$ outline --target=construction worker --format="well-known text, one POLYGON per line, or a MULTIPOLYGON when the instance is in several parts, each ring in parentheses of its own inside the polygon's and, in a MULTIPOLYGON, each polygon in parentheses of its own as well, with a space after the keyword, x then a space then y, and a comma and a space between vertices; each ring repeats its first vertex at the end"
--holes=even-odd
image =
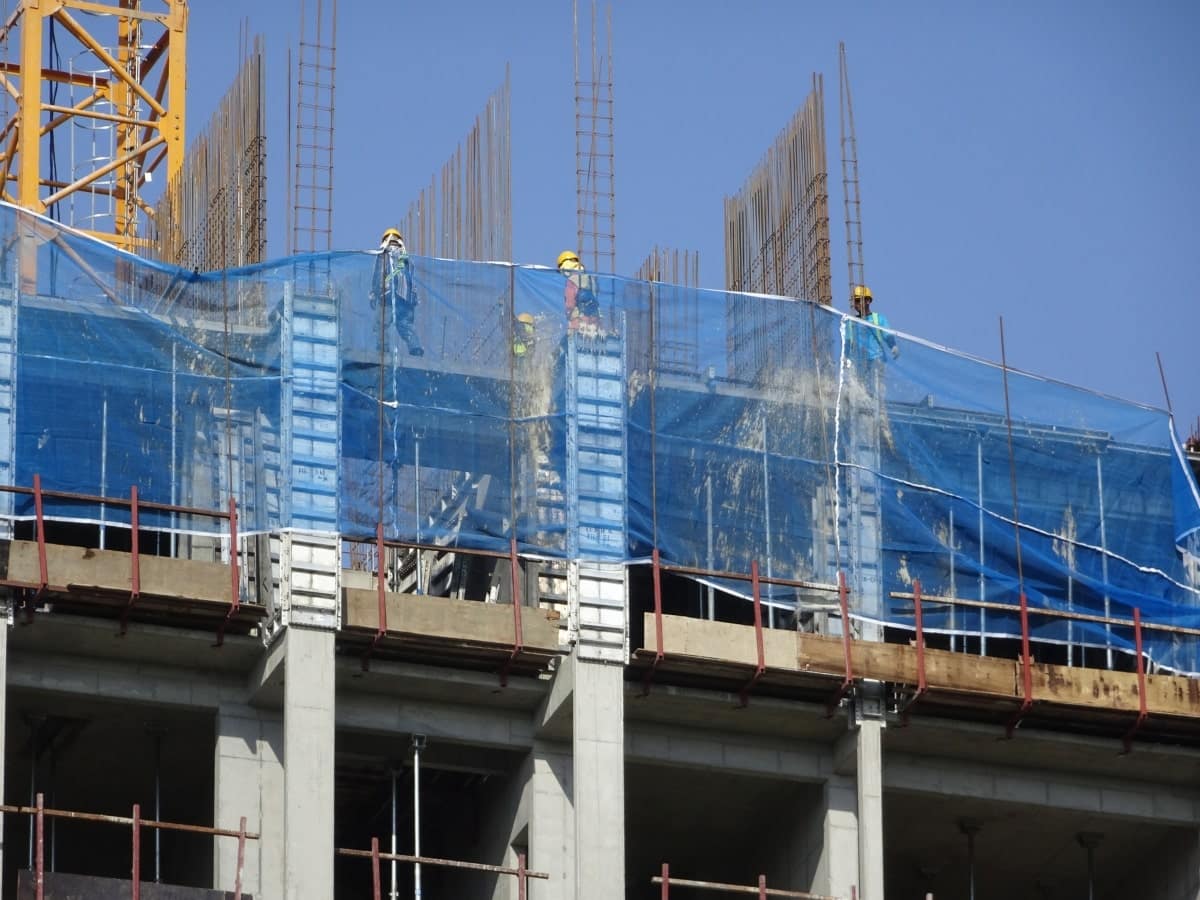
POLYGON ((534 315, 524 312, 517 316, 513 337, 513 354, 519 364, 533 353, 537 338, 534 315))
POLYGON ((598 331, 600 323, 599 303, 596 297, 593 277, 587 273, 575 251, 565 250, 557 257, 557 268, 567 279, 564 294, 565 307, 568 320, 568 331, 573 332, 583 328, 592 333, 598 331))
POLYGON ((423 356, 423 350, 413 327, 418 298, 413 282, 411 266, 401 232, 396 228, 388 228, 382 235, 372 280, 370 295, 371 308, 375 309, 382 300, 384 310, 390 313, 398 335, 405 344, 410 355, 418 357, 423 356))
POLYGON ((875 365, 884 360, 885 351, 889 351, 894 359, 899 357, 900 350, 893 334, 889 330, 890 326, 884 314, 870 311, 874 296, 865 284, 854 285, 850 303, 855 314, 864 324, 854 321, 848 322, 847 340, 847 357, 867 367, 875 365))

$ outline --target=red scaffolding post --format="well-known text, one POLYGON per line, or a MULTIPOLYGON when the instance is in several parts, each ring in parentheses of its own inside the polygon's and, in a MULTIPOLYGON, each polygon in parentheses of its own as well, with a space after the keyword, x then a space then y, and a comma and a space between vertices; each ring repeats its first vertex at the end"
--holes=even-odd
POLYGON ((925 638, 923 626, 923 617, 920 580, 913 580, 913 593, 917 665, 918 669, 916 691, 902 710, 901 719, 903 726, 907 726, 909 722, 910 711, 927 691, 927 677, 925 655, 925 638))
POLYGON ((844 571, 838 571, 839 602, 842 624, 842 630, 844 665, 844 677, 842 683, 827 704, 827 718, 832 718, 842 700, 852 688, 853 682, 852 649, 851 640, 851 626, 848 605, 849 590, 844 571))
POLYGON ((744 707, 748 705, 750 692, 762 677, 765 672, 765 655, 761 605, 761 596, 758 565, 757 560, 751 560, 751 576, 753 611, 757 658, 755 671, 749 680, 743 687, 739 694, 739 706, 744 707))
POLYGON ((229 501, 228 513, 230 540, 231 598, 229 610, 218 628, 216 645, 220 647, 223 643, 225 631, 229 623, 238 612, 240 608, 240 581, 238 535, 238 517, 236 499, 231 497, 229 501))
POLYGON ((514 639, 512 651, 500 670, 499 676, 501 686, 506 688, 508 674, 512 666, 523 649, 523 632, 521 618, 521 605, 519 567, 519 558, 517 550, 517 542, 515 536, 510 539, 509 560, 510 564, 514 633, 514 639))
POLYGON ((36 804, 35 841, 36 845, 35 856, 35 900, 43 900, 44 894, 44 796, 40 791, 36 796, 36 804))
POLYGON ((379 841, 378 837, 372 837, 371 842, 372 882, 372 892, 373 900, 381 900, 381 881, 379 841))
POLYGON ((382 640, 387 636, 388 628, 386 598, 385 562, 385 550, 383 524, 381 520, 376 527, 375 543, 376 547, 377 593, 377 626, 375 635, 364 653, 361 663, 364 672, 369 670, 371 656, 382 640))
POLYGON ((1022 651, 1020 663, 1022 670, 1022 682, 1023 696, 1021 706, 1015 714, 1008 722, 1006 726, 1006 736, 1011 739, 1016 729, 1032 707, 1033 703, 1032 690, 1032 661, 1031 657, 1029 615, 1027 597, 1022 589, 1019 596, 1019 613, 1021 628, 1022 651))
POLYGON ((140 811, 140 804, 134 803, 132 810, 132 823, 131 828, 132 840, 131 889, 132 900, 139 900, 140 896, 140 830, 141 826, 140 811))
POLYGON ((27 623, 32 623, 35 603, 46 592, 48 584, 48 570, 45 531, 43 496, 40 474, 35 473, 33 477, 33 486, 35 513, 35 528, 39 567, 39 584, 33 597, 26 596, 25 605, 27 623))
POLYGON ((129 617, 140 595, 140 551, 138 538, 139 518, 138 490, 136 485, 132 485, 130 489, 131 552, 131 586, 129 599, 120 616, 120 632, 122 636, 126 634, 129 617))
POLYGON ((241 816, 239 825, 237 855, 237 862, 235 874, 235 879, 234 900, 241 900, 242 896, 242 882, 244 870, 245 854, 245 846, 247 837, 246 822, 246 816, 241 816))
POLYGON ((663 641, 663 618, 661 580, 661 561, 659 549, 655 548, 652 552, 652 573, 655 631, 655 655, 644 677, 642 696, 649 696, 652 679, 664 658, 663 641))
POLYGON ((1131 729, 1123 736, 1124 754, 1132 753, 1132 744, 1135 736, 1144 724, 1148 716, 1146 689, 1146 679, 1143 652, 1143 641, 1140 608, 1134 607, 1133 614, 1137 678, 1139 702, 1139 711, 1136 719, 1131 729))

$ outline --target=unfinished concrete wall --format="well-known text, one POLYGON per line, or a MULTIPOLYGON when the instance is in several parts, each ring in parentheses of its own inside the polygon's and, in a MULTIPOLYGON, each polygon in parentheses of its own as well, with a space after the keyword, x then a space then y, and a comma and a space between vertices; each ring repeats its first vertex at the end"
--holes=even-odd
POLYGON ((624 705, 624 666, 576 659, 573 710, 573 737, 572 746, 576 884, 575 895, 580 900, 607 900, 621 895, 625 881, 624 705))
POLYGON ((529 865, 534 869, 548 873, 549 879, 532 881, 529 886, 529 897, 533 900, 549 900, 553 898, 569 898, 574 896, 574 885, 576 834, 573 802, 574 788, 574 771, 569 747, 561 743, 537 740, 531 753, 532 763, 528 794, 529 810, 528 837, 529 865))
MULTIPOLYGON (((223 704, 217 713, 214 764, 214 821, 219 827, 234 828, 245 816, 247 830, 261 835, 260 840, 249 843, 245 852, 242 888, 259 900, 281 900, 284 895, 283 820, 284 771, 283 766, 283 723, 280 713, 260 710, 241 704, 223 704)), ((214 842, 214 888, 231 891, 236 880, 237 841, 218 837, 214 842)))
POLYGON ((1159 850, 1143 861, 1136 874, 1109 895, 1114 899, 1139 896, 1147 900, 1200 900, 1200 828, 1174 830, 1163 843, 1159 850))
POLYGON ((289 900, 304 900, 316 896, 334 896, 334 755, 335 713, 334 634, 321 630, 292 627, 282 637, 286 643, 284 719, 284 825, 285 897, 289 900))

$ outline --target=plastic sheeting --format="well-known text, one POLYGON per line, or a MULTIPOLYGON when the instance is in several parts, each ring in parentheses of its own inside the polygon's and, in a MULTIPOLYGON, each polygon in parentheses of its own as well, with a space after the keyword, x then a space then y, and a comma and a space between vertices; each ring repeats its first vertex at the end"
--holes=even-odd
MULTIPOLYGON (((0 210, 3 284, 19 286, 0 293, 15 352, 0 372, 17 386, 8 423, 12 482, 111 498, 137 486, 142 500, 219 511, 235 497, 246 532, 292 528, 292 493, 328 485, 336 529, 346 537, 370 538, 381 521, 388 540, 506 550, 514 537, 523 553, 562 557, 578 546, 568 531, 616 504, 624 518, 625 561, 644 560, 656 546, 665 562, 714 572, 747 573, 753 561, 771 579, 829 585, 847 571, 858 618, 912 626, 911 586, 919 578, 925 595, 1015 605, 1022 586, 1031 608, 1130 619, 1136 606, 1146 623, 1200 628, 1196 562, 1200 496, 1165 412, 1009 370, 1011 453, 1001 368, 898 334, 894 359, 886 336, 824 307, 797 301, 597 277, 601 322, 569 336, 563 306, 564 278, 552 269, 412 258, 416 308, 397 309, 369 302, 373 252, 297 258, 223 273, 188 273, 126 255, 7 206, 0 210), (564 386, 574 354, 609 354, 621 346, 624 470, 601 470, 570 447, 589 413, 564 386), (298 311, 312 295, 335 298, 336 366, 307 354, 298 311), (298 414, 324 366, 338 414, 327 422, 298 414), (522 312, 534 316, 536 336, 514 354, 513 324, 522 312), (20 264, 22 248, 36 248, 37 267, 20 264), (421 355, 402 332, 409 314, 421 355)), ((925 627, 973 636, 1011 637, 1020 633, 1018 617, 1002 609, 929 604, 925 627)), ((1134 639, 1128 627, 1034 615, 1030 622, 1035 639, 1129 650, 1134 639)), ((1162 666, 1196 673, 1196 639, 1147 629, 1146 652, 1162 666)), ((765 600, 791 624, 836 598, 778 582, 764 589, 765 600)), ((59 500, 47 502, 47 516, 88 523, 128 523, 128 511, 112 504, 59 500)), ((146 509, 142 528, 213 534, 227 527, 219 518, 146 509)), ((27 496, 9 502, 16 519, 33 514, 27 496)))

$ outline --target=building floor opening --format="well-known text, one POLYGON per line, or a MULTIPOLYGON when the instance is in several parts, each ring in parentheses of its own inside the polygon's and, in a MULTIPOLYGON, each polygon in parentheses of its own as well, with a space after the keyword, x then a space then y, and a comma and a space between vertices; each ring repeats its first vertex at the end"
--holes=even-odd
POLYGON ((661 888, 651 883, 665 861, 679 878, 756 886, 760 874, 766 874, 769 887, 807 891, 812 873, 804 871, 812 856, 803 847, 811 825, 820 820, 820 786, 697 769, 631 764, 626 766, 626 897, 630 900, 652 900, 661 896, 661 888))
MULTIPOLYGON (((497 865, 506 864, 513 793, 522 755, 501 749, 466 746, 423 735, 384 735, 338 731, 335 796, 335 847, 342 849, 370 851, 372 838, 378 838, 381 853, 414 854, 414 812, 419 806, 420 856, 497 865), (414 753, 420 778, 414 791, 414 753)), ((497 875, 428 865, 420 867, 421 893, 428 897, 491 898, 497 885, 497 875)), ((336 896, 370 896, 372 888, 372 860, 339 854, 335 862, 336 896)), ((383 896, 414 896, 414 864, 380 862, 383 896)))
POLYGON ((1014 897, 1037 898, 1088 897, 1103 900, 1136 897, 1159 900, 1188 896, 1183 890, 1187 882, 1185 845, 1196 840, 1195 830, 1150 824, 1141 821, 1043 806, 888 791, 884 797, 886 897, 935 899, 973 896, 976 900, 1007 900, 1014 897))
MULTIPOLYGON (((47 808, 130 817, 134 804, 140 804, 140 818, 212 827, 215 729, 212 715, 145 704, 122 704, 42 692, 9 690, 4 765, 7 803, 32 806, 40 793, 47 808)), ((44 821, 44 864, 49 887, 52 872, 125 879, 130 878, 131 836, 129 827, 48 817, 44 821)), ((141 876, 144 881, 204 888, 212 887, 212 836, 144 828, 141 833, 141 876)), ((18 872, 33 868, 32 816, 8 814, 4 817, 3 897, 16 897, 18 872)))

